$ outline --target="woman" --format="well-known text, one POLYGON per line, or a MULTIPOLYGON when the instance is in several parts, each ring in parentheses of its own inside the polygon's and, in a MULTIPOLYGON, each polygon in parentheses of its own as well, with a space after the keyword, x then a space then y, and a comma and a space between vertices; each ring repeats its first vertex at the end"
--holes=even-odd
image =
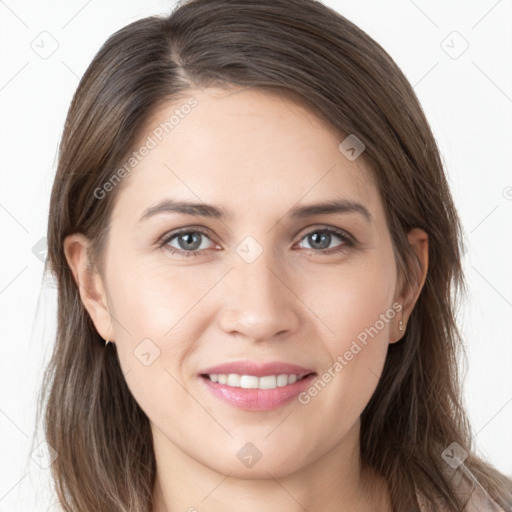
POLYGON ((474 455, 467 420, 461 405, 456 362, 460 340, 454 317, 456 293, 463 288, 459 223, 432 133, 410 84, 386 52, 364 32, 322 3, 308 0, 190 0, 166 18, 150 17, 131 24, 113 35, 99 51, 80 82, 67 117, 51 201, 48 231, 48 261, 60 287, 56 346, 44 382, 46 440, 59 455, 52 466, 58 497, 65 510, 86 511, 262 510, 447 511, 512 511, 512 482, 474 455))

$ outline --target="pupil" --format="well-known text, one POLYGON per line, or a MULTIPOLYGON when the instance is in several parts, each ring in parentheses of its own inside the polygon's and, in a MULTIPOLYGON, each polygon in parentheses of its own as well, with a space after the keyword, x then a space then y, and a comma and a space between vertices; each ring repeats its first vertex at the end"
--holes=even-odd
POLYGON ((185 233, 180 236, 179 240, 180 240, 180 245, 182 245, 182 248, 195 250, 196 249, 200 246, 200 242, 199 237, 196 233, 185 233), (184 244, 181 243, 183 240, 184 244), (193 245, 196 244, 196 246, 193 245))
POLYGON ((319 233, 315 233, 311 235, 310 236, 312 241, 311 246, 315 248, 324 249, 328 247, 330 243, 330 234, 328 233, 323 233, 319 235, 317 234, 319 233), (327 244, 323 243, 322 245, 322 242, 326 242, 327 240, 327 244))

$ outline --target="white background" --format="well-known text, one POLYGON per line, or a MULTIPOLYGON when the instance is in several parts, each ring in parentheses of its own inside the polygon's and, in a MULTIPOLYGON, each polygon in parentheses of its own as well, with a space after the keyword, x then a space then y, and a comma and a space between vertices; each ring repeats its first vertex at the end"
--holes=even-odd
MULTIPOLYGON (((326 2, 362 28, 389 52, 415 88, 438 141, 456 203, 464 225, 469 249, 464 260, 470 295, 459 315, 469 358, 464 392, 479 452, 506 474, 512 475, 512 257, 512 0, 439 1, 413 0, 376 1, 334 0, 326 2)), ((0 0, 1 39, 0 94, 1 119, 0 264, 1 365, 0 370, 0 512, 51 510, 48 475, 31 457, 32 440, 35 447, 42 439, 34 435, 35 402, 44 365, 50 355, 55 327, 56 294, 50 282, 42 282, 43 263, 31 250, 45 235, 49 197, 55 170, 57 148, 68 106, 78 81, 102 43, 115 31, 140 17, 170 12, 173 1, 104 1, 94 0, 30 1, 0 0), (35 51, 44 52, 59 44, 54 54, 44 59, 35 51)))

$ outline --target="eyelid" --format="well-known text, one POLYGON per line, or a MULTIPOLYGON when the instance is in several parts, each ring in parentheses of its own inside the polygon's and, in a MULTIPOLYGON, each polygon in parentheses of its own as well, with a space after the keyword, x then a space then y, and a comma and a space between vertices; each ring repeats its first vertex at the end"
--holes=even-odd
POLYGON ((341 228, 330 225, 314 224, 303 229, 298 236, 299 240, 300 241, 306 236, 316 231, 325 231, 330 232, 336 235, 341 237, 345 240, 355 245, 357 241, 355 237, 347 231, 341 228))
POLYGON ((183 233, 194 232, 198 232, 206 236, 211 239, 215 238, 211 230, 203 226, 187 226, 182 228, 178 228, 165 232, 162 236, 158 238, 157 242, 158 244, 162 243, 162 245, 166 243, 171 239, 183 233))

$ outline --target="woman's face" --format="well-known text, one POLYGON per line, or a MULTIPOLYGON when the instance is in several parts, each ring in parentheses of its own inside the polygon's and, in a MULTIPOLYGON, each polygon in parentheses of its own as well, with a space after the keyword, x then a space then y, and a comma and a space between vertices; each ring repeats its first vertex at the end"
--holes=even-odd
MULTIPOLYGON (((106 251, 104 271, 100 285, 108 315, 100 305, 87 307, 101 335, 115 342, 120 363, 131 392, 151 422, 156 447, 169 455, 179 453, 217 471, 247 478, 270 473, 277 477, 296 470, 343 446, 355 446, 361 413, 376 387, 389 345, 401 336, 397 323, 409 312, 400 310, 403 297, 397 296, 397 276, 392 246, 380 195, 361 156, 338 148, 343 139, 305 109, 290 101, 252 89, 189 91, 197 103, 185 99, 160 109, 149 123, 136 149, 137 159, 116 199, 106 251), (313 373, 305 382, 270 378, 262 379, 229 377, 227 384, 210 382, 203 374, 216 365, 240 362, 293 364, 313 373), (171 202, 197 204, 186 212, 172 211, 171 202), (277 386, 276 390, 239 388, 243 381, 245 386, 277 386), (311 205, 340 203, 328 211, 311 205)), ((256 375, 248 368, 221 370, 226 373, 256 375)), ((262 373, 291 374, 293 369, 275 367, 262 373)))

